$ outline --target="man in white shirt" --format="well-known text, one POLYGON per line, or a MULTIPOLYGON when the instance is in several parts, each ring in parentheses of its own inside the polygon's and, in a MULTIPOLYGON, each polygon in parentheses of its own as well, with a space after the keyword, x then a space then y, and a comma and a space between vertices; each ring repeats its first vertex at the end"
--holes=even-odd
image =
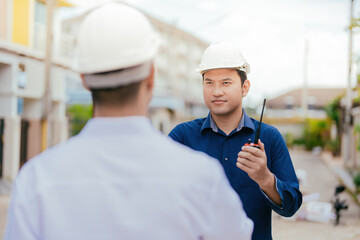
POLYGON ((81 25, 78 38, 78 63, 76 69, 80 72, 85 85, 91 90, 94 103, 94 118, 89 121, 80 134, 59 145, 48 150, 29 161, 21 170, 14 184, 8 215, 8 222, 4 240, 22 240, 43 239, 48 240, 137 239, 251 239, 253 224, 245 214, 240 200, 229 184, 221 167, 217 161, 200 152, 195 152, 167 138, 153 129, 149 120, 146 116, 154 85, 154 70, 153 61, 158 45, 158 37, 147 18, 138 11, 120 3, 107 3, 87 13, 81 25))

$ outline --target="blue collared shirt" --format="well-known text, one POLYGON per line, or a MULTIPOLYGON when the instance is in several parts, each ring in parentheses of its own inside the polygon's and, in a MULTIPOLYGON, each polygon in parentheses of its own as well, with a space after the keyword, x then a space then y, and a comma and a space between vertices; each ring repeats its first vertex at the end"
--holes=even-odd
POLYGON ((240 151, 242 146, 250 139, 254 141, 255 135, 255 131, 260 123, 256 120, 251 118, 243 110, 243 115, 238 127, 228 135, 216 126, 209 113, 208 117, 194 120, 177 125, 169 134, 171 138, 195 150, 202 151, 219 160, 223 167, 231 185, 241 198, 245 210, 247 214, 254 222, 254 230, 252 239, 257 240, 263 240, 272 239, 271 232, 271 211, 272 209, 282 216, 289 217, 293 215, 299 208, 302 202, 302 195, 299 189, 299 185, 289 153, 285 143, 280 133, 276 128, 264 123, 261 126, 260 139, 264 143, 267 160, 267 166, 276 178, 276 187, 280 195, 282 202, 281 207, 275 204, 262 192, 257 183, 250 178, 247 173, 243 171, 236 166, 237 156, 240 151))

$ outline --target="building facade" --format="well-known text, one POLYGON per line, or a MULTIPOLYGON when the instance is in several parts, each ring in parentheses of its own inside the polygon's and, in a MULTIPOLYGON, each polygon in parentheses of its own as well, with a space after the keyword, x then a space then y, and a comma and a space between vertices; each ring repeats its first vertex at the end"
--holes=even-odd
MULTIPOLYGON (((50 137, 53 145, 66 139, 67 127, 67 121, 65 115, 65 88, 64 81, 67 70, 67 66, 55 63, 51 66, 51 88, 47 88, 45 73, 46 11, 45 1, 35 0, 0 0, 0 178, 10 180, 14 179, 19 169, 26 161, 46 148, 50 137), (47 104, 51 104, 51 112, 47 113, 46 109, 47 104)), ((71 6, 66 1, 57 1, 57 7, 71 6)))
POLYGON ((308 118, 313 119, 326 119, 327 117, 325 107, 331 101, 345 93, 345 89, 339 88, 311 88, 305 89, 305 95, 304 93, 304 89, 298 88, 287 92, 278 96, 268 99, 266 106, 266 117, 267 121, 277 127, 283 136, 285 137, 290 134, 295 138, 300 138, 303 133, 303 127, 304 119, 308 118))

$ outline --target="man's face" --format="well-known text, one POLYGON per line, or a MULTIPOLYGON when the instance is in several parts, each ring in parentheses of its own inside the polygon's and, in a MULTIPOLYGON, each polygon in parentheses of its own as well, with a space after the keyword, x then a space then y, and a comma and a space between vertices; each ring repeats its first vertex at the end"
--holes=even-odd
POLYGON ((242 110, 242 98, 246 96, 250 86, 248 79, 242 86, 240 77, 236 70, 230 69, 215 69, 205 72, 203 82, 203 94, 205 102, 207 106, 210 110, 213 115, 221 116, 225 116, 230 115, 235 112, 237 113, 242 110))

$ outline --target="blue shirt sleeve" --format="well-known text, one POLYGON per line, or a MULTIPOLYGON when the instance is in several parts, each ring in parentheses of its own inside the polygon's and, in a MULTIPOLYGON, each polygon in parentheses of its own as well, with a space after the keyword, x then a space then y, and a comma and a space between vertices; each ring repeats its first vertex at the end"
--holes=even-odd
POLYGON ((180 128, 181 128, 181 125, 177 125, 169 134, 168 136, 177 142, 181 143, 185 142, 183 140, 183 136, 182 136, 180 128))
POLYGON ((269 169, 275 176, 276 180, 276 187, 278 191, 282 201, 282 205, 280 206, 275 204, 267 197, 267 202, 270 207, 276 212, 281 215, 285 217, 291 217, 298 210, 302 203, 302 194, 299 189, 299 185, 298 181, 291 159, 290 155, 284 140, 278 130, 274 128, 273 131, 273 140, 270 145, 270 149, 268 148, 264 148, 271 153, 266 152, 268 160, 270 160, 270 164, 269 169))

